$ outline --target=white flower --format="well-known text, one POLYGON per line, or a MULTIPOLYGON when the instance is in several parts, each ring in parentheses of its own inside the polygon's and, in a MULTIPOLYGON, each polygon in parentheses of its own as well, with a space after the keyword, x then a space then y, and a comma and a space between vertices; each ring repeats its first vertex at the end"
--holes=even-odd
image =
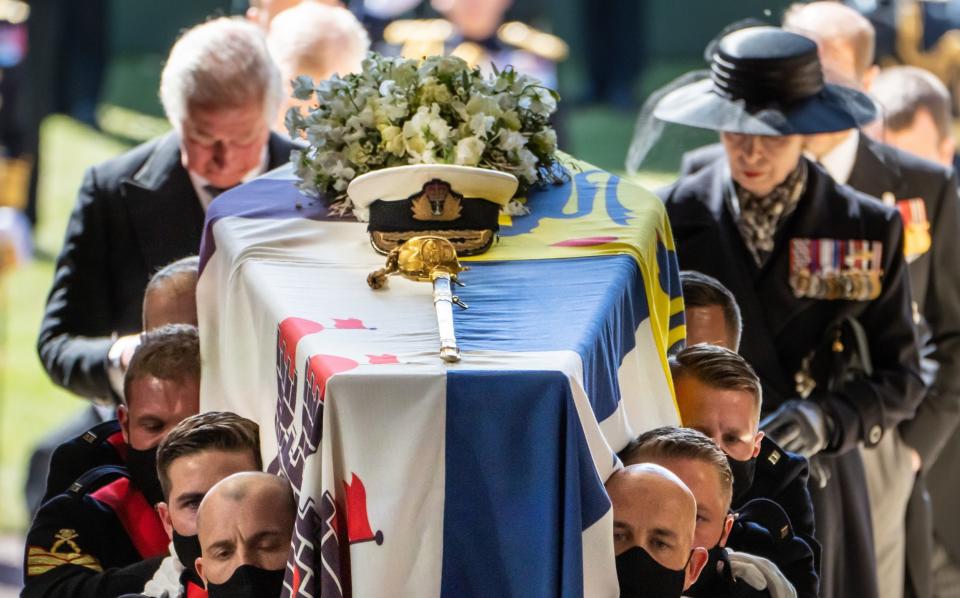
POLYGON ((381 131, 381 137, 383 141, 383 149, 388 152, 397 156, 401 156, 405 153, 404 138, 400 127, 394 126, 386 126, 381 131))
POLYGON ((469 128, 475 136, 486 138, 493 127, 496 119, 493 117, 481 112, 478 112, 470 117, 469 122, 469 128))
POLYGON ((362 72, 314 82, 303 76, 293 81, 294 95, 309 100, 312 106, 299 114, 290 111, 286 120, 292 137, 303 137, 310 147, 295 154, 294 165, 300 188, 309 193, 335 193, 344 209, 350 208, 343 194, 351 179, 370 170, 397 165, 441 162, 502 169, 518 176, 525 186, 536 183, 541 175, 538 164, 551 165, 556 147, 556 134, 546 121, 556 107, 556 95, 534 79, 508 68, 486 77, 459 58, 436 56, 421 61, 370 54, 363 62, 362 72))
POLYGON ((475 136, 471 136, 462 139, 456 144, 455 159, 455 163, 459 165, 471 166, 475 166, 479 163, 485 148, 485 143, 475 136))
POLYGON ((537 169, 538 159, 532 152, 525 148, 520 150, 517 154, 518 164, 516 174, 524 179, 528 183, 533 184, 537 182, 538 178, 538 173, 537 169))
POLYGON ((510 152, 525 147, 527 140, 525 135, 516 131, 503 131, 498 142, 498 147, 506 152, 510 152))

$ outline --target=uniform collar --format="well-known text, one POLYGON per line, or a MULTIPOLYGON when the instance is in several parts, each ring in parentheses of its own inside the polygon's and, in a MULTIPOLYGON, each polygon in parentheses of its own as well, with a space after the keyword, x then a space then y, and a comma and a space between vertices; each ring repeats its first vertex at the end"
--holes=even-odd
MULTIPOLYGON (((852 129, 840 143, 820 158, 819 163, 837 183, 846 184, 854 167, 856 160, 859 143, 860 134, 857 129, 852 129)), ((808 156, 812 160, 817 161, 815 157, 808 156)))

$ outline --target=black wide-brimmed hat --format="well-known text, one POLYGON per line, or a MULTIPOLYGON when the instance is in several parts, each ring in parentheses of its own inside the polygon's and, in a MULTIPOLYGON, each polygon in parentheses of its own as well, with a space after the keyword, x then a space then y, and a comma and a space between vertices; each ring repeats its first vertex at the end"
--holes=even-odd
POLYGON ((876 106, 868 96, 851 88, 825 83, 816 44, 808 38, 773 26, 741 29, 722 37, 712 57, 709 78, 680 87, 667 94, 657 104, 653 116, 663 121, 725 132, 776 136, 835 132, 859 127, 874 120, 877 115, 876 106))

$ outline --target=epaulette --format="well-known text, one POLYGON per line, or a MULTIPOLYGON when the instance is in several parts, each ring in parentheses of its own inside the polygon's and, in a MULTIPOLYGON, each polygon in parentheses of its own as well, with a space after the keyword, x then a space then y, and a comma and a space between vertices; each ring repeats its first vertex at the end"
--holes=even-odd
POLYGON ((755 524, 761 526, 769 532, 776 543, 793 536, 793 530, 789 517, 780 505, 773 501, 765 498, 757 498, 749 501, 736 510, 738 515, 738 522, 746 524, 755 524))
POLYGON ((553 62, 561 62, 568 56, 569 48, 565 41, 554 35, 540 31, 520 21, 511 21, 500 26, 497 33, 499 39, 504 43, 553 62))
POLYGON ((420 58, 424 56, 440 55, 444 54, 444 45, 447 40, 454 36, 456 30, 452 23, 444 19, 404 19, 391 22, 384 30, 383 37, 388 44, 396 45, 401 47, 401 55, 407 58, 420 58))
POLYGON ((82 434, 60 445, 54 452, 51 458, 44 497, 44 501, 62 492, 85 472, 95 467, 105 465, 121 465, 125 461, 127 447, 117 420, 108 420, 94 426, 82 434))
POLYGON ((81 476, 67 488, 66 493, 81 496, 88 494, 108 484, 121 477, 129 477, 128 471, 125 467, 113 465, 104 465, 92 469, 86 472, 81 476))

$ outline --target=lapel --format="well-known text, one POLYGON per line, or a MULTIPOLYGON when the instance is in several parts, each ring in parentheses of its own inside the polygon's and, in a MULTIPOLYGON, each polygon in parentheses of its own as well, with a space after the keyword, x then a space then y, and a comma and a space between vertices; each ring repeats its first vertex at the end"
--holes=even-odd
POLYGON ((291 151, 299 147, 284 136, 271 132, 268 142, 268 165, 267 170, 269 171, 284 165, 290 161, 290 157, 291 151))
POLYGON ((854 165, 847 183, 852 188, 878 199, 882 199, 882 195, 887 192, 892 192, 897 198, 902 195, 902 179, 899 167, 895 161, 886 159, 882 154, 880 144, 861 133, 854 165))
POLYGON ((205 214, 185 168, 181 165, 179 138, 175 133, 170 133, 158 141, 153 151, 140 169, 131 177, 121 181, 121 190, 130 219, 133 235, 136 239, 148 268, 166 263, 189 254, 180 255, 188 247, 194 253, 199 252, 199 241, 202 233, 205 214))

